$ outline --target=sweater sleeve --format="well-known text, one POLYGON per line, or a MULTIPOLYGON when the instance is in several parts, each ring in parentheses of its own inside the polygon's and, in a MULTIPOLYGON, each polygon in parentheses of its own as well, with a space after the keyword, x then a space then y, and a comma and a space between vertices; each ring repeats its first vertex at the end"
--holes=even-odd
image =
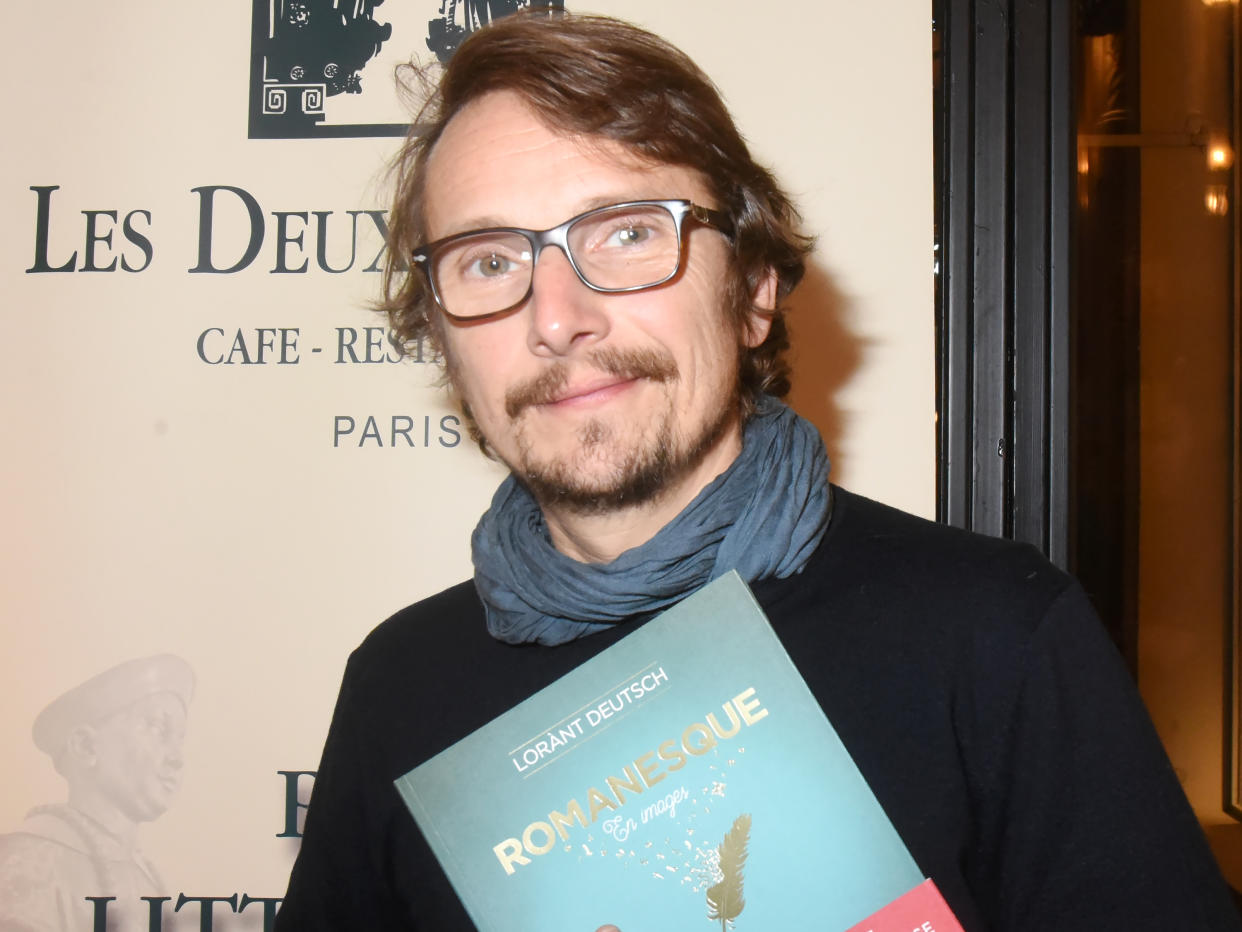
POLYGON ((397 930, 415 927, 395 894, 390 875, 388 807, 379 803, 391 795, 391 787, 383 784, 383 769, 368 761, 359 737, 367 731, 360 721, 359 679, 363 679, 356 654, 348 663, 308 806, 300 850, 291 874, 288 890, 276 917, 275 932, 353 932, 360 929, 397 930))
POLYGON ((967 736, 963 753, 974 757, 972 789, 978 801, 978 844, 968 865, 976 895, 995 929, 1033 932, 1111 929, 1242 929, 1221 875, 1132 681, 1077 584, 1070 584, 1053 602, 1035 629, 1015 640, 991 631, 977 636, 974 681, 965 688, 973 726, 963 733, 990 736, 973 748, 967 736))

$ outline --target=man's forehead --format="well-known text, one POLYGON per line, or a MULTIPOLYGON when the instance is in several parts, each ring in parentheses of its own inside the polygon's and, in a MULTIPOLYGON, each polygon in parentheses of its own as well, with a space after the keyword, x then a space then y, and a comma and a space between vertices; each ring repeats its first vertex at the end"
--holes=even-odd
POLYGON ((627 200, 676 197, 703 199, 709 189, 698 170, 653 161, 635 150, 603 136, 570 133, 549 125, 530 105, 512 91, 496 91, 471 102, 451 119, 429 155, 424 183, 423 218, 430 239, 489 226, 550 226, 587 209, 627 200))

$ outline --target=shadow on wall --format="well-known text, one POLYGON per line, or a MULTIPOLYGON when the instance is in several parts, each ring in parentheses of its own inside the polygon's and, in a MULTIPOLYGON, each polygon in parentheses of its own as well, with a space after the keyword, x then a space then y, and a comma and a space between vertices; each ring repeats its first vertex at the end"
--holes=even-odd
POLYGON ((848 330, 845 323, 850 311, 849 301, 838 288, 829 272, 818 264, 809 263, 803 280, 790 298, 788 320, 792 347, 793 387, 787 400, 799 413, 816 425, 822 436, 832 464, 831 477, 835 483, 847 482, 849 468, 841 444, 844 433, 848 429, 847 418, 835 401, 836 393, 850 381, 862 363, 866 347, 864 340, 848 330))

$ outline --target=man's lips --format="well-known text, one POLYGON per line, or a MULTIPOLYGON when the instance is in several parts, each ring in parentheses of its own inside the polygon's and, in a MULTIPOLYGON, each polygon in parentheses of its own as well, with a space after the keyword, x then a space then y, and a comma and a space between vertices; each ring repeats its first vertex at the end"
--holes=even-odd
POLYGON ((637 383, 641 377, 624 377, 610 376, 573 385, 566 386, 552 395, 549 399, 538 406, 543 407, 569 407, 581 404, 587 404, 609 400, 637 383))
POLYGON ((505 394, 505 410, 510 419, 517 419, 527 407, 546 408, 603 402, 623 392, 640 381, 667 382, 677 377, 677 366, 670 355, 650 350, 631 350, 601 349, 590 354, 583 362, 582 368, 571 374, 568 366, 562 363, 551 367, 535 377, 515 386, 505 394))

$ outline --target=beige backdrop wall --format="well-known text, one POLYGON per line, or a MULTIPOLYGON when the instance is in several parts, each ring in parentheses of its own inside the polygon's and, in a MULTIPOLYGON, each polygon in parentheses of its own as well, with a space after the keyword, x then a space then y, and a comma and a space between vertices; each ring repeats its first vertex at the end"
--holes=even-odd
MULTIPOLYGON (((165 652, 181 656, 196 672, 180 789, 165 815, 143 826, 140 841, 173 896, 281 895, 297 841, 285 838, 286 780, 277 772, 315 769, 346 653, 389 612, 469 575, 467 538, 501 473, 468 442, 428 363, 393 363, 366 303, 377 293, 380 238, 371 213, 386 207, 382 170, 394 138, 248 139, 252 5, 69 2, 52 15, 36 3, 9 10, 10 71, 22 84, 8 99, 3 168, 3 334, 0 363, 4 416, 1 577, 6 648, 0 653, 0 744, 6 755, 0 800, 0 833, 18 828, 30 807, 64 800, 66 784, 31 740, 31 723, 50 700, 118 662, 165 652), (230 274, 199 273, 203 204, 211 203, 213 265, 238 264, 254 230, 242 191, 259 207, 265 230, 253 263, 230 274), (325 212, 325 258, 340 274, 319 269, 317 212, 325 212)), ((820 241, 814 268, 794 307, 798 406, 825 429, 838 482, 927 516, 934 511, 934 438, 930 10, 925 2, 886 4, 800 0, 757 7, 694 0, 598 2, 591 9, 635 19, 678 42, 715 77, 758 154, 777 169, 820 241)), ((403 118, 391 90, 391 62, 425 50, 426 23, 441 14, 436 0, 389 0, 374 13, 395 32, 361 73, 363 95, 343 95, 333 120, 395 122, 403 118)), ((259 906, 235 916, 229 903, 215 906, 215 929, 261 929, 259 906)), ((164 928, 199 928, 195 903, 173 915, 169 902, 164 928)))

